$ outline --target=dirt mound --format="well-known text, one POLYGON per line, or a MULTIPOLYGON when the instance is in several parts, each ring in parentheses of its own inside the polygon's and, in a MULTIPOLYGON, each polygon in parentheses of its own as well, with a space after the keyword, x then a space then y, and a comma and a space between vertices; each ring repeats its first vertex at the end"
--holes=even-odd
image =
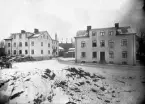
POLYGON ((120 83, 119 87, 115 88, 115 87, 110 85, 107 81, 107 78, 101 75, 96 73, 92 73, 84 71, 82 68, 78 68, 70 67, 72 68, 67 68, 60 70, 54 71, 56 70, 46 69, 37 69, 30 71, 26 72, 22 72, 18 71, 9 73, 2 73, 3 79, 5 79, 6 80, 0 83, 0 88, 6 84, 8 85, 7 89, 4 91, 2 91, 3 95, 7 95, 8 97, 7 98, 9 103, 22 103, 29 104, 27 103, 40 104, 44 104, 49 103, 60 104, 58 103, 65 104, 82 104, 86 103, 89 104, 93 104, 97 102, 99 104, 106 103, 115 104, 121 101, 122 98, 121 98, 119 94, 123 92, 123 90, 118 88, 123 88, 125 83, 122 83, 118 81, 118 83, 120 83))

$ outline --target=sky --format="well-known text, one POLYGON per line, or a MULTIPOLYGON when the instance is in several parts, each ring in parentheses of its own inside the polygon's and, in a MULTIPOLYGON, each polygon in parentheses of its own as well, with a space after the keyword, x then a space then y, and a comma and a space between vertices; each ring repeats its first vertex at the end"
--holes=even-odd
POLYGON ((78 30, 85 30, 88 25, 92 25, 92 28, 111 27, 115 25, 113 24, 119 21, 120 25, 129 25, 128 21, 131 23, 134 19, 139 20, 140 18, 139 19, 140 12, 136 12, 139 13, 137 17, 129 14, 134 14, 131 10, 133 6, 135 9, 139 9, 143 6, 141 2, 137 2, 137 0, 0 0, 0 31, 1 35, 0 36, 0 40, 1 40, 8 37, 12 33, 18 33, 22 31, 20 30, 24 30, 29 32, 33 32, 35 27, 41 31, 48 31, 48 33, 54 38, 56 32, 60 41, 66 41, 66 37, 68 42, 69 42, 71 37, 72 38, 73 38, 78 30), (130 18, 132 18, 133 17, 133 20, 131 19, 131 22, 130 22, 130 18), (125 16, 128 15, 127 17, 125 16))

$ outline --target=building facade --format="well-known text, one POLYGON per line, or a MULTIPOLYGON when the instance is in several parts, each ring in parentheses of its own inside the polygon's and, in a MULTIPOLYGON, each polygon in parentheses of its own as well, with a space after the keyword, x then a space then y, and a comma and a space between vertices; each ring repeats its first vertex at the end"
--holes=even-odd
POLYGON ((92 62, 103 63, 107 63, 114 64, 112 63, 119 64, 124 64, 135 65, 136 63, 136 37, 136 33, 133 33, 130 26, 124 27, 119 27, 119 23, 115 23, 115 25, 114 27, 104 28, 91 29, 91 26, 87 26, 87 30, 82 30, 77 32, 77 34, 75 38, 75 58, 76 62, 92 62))
POLYGON ((11 36, 9 38, 5 39, 5 50, 7 54, 12 56, 19 55, 30 56, 35 58, 39 58, 42 57, 47 58, 55 56, 58 56, 58 47, 59 43, 57 39, 57 34, 55 35, 55 39, 52 39, 48 33, 47 31, 39 31, 38 29, 34 29, 34 33, 28 32, 23 31, 25 30, 21 30, 21 33, 15 33, 11 34, 11 36))

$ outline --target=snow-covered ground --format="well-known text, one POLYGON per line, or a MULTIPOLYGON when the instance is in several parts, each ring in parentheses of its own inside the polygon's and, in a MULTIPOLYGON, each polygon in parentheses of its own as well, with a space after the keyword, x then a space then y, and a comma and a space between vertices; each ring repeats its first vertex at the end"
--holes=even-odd
POLYGON ((139 101, 143 100, 144 95, 144 84, 145 80, 143 72, 141 69, 135 69, 131 68, 131 69, 122 68, 111 69, 111 67, 105 68, 89 67, 83 66, 69 65, 60 63, 56 60, 46 60, 44 61, 32 62, 14 63, 12 69, 5 69, 1 70, 0 91, 0 101, 5 100, 9 101, 9 104, 110 104, 139 104, 139 101))
POLYGON ((60 60, 69 61, 75 61, 75 58, 71 57, 67 58, 59 57, 60 60))

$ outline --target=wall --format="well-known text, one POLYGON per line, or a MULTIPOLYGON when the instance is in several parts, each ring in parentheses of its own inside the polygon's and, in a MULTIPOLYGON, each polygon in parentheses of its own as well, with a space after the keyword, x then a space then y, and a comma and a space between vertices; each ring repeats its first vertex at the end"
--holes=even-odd
MULTIPOLYGON (((22 50, 22 55, 25 55, 25 50, 29 51, 27 50, 29 50, 29 46, 25 46, 25 42, 29 43, 27 42, 29 42, 28 39, 27 37, 26 39, 26 34, 28 33, 23 33, 22 36, 21 40, 19 37, 20 34, 16 34, 16 39, 13 39, 12 42, 12 55, 14 55, 14 51, 15 49, 17 53, 15 54, 18 55, 19 55, 19 50, 22 50), (22 42, 22 47, 19 47, 19 42, 22 42), (16 43, 16 47, 14 47, 14 43, 16 43)), ((26 54, 29 55, 29 54, 30 53, 26 54)))
MULTIPOLYGON (((52 40, 50 36, 49 36, 48 40, 47 38, 43 38, 43 37, 41 34, 39 37, 33 38, 29 38, 29 40, 26 36, 26 34, 29 36, 33 33, 24 33, 22 34, 22 38, 20 39, 19 37, 20 33, 17 33, 16 35, 16 39, 14 39, 11 41, 12 40, 7 40, 5 41, 6 43, 6 52, 8 52, 8 50, 12 50, 11 54, 14 55, 14 50, 18 51, 17 52, 16 56, 17 55, 19 55, 19 50, 22 50, 22 55, 36 57, 48 57, 53 56, 52 53, 52 46, 57 47, 57 56, 58 54, 58 41, 55 41, 55 44, 52 44, 52 40), (7 44, 10 42, 11 43, 11 47, 8 47, 7 44), (22 42, 22 47, 19 47, 19 42, 22 42), (31 54, 31 50, 34 49, 34 54, 31 54), (34 46, 31 45, 31 42, 34 41, 34 46), (25 54, 25 50, 28 50, 28 54, 25 54), (28 46, 25 46, 25 42, 29 43, 28 44, 28 46), (43 42, 43 46, 41 46, 41 42, 43 42), (16 43, 16 47, 14 47, 14 43, 16 43), (48 43, 50 43, 50 47, 48 47, 48 43), (43 50, 43 54, 41 54, 41 50, 43 50), (51 52, 49 53, 48 54, 48 49, 51 52)), ((44 34, 47 35, 49 34, 44 34)))
POLYGON ((11 43, 11 40, 5 40, 5 50, 6 54, 8 54, 8 50, 10 50, 10 54, 12 52, 11 45, 9 46, 11 47, 8 47, 8 43, 12 44, 11 43))
POLYGON ((41 36, 38 38, 31 38, 29 42, 30 46, 30 48, 29 53, 30 51, 30 56, 35 57, 44 57, 42 56, 48 57, 52 56, 52 44, 51 39, 47 39, 41 38, 41 36), (31 45, 31 42, 34 41, 34 46, 31 45), (31 50, 34 50, 34 54, 31 54, 31 50), (41 42, 43 42, 43 46, 41 46, 41 42), (48 43, 50 43, 50 47, 48 47, 48 43), (43 54, 41 54, 41 50, 43 50, 43 54), (49 49, 50 53, 49 55, 48 51, 49 49))
MULTIPOLYGON (((102 29, 105 31, 105 35, 103 36, 100 35, 100 31, 103 31, 101 30, 94 30, 90 31, 90 37, 86 37, 76 38, 76 61, 79 62, 83 61, 90 62, 96 61, 99 62, 100 60, 100 53, 101 51, 105 51, 105 59, 108 64, 110 60, 111 61, 112 61, 117 64, 121 64, 123 60, 124 61, 127 61, 128 64, 132 64, 133 66, 134 62, 133 64, 133 59, 136 64, 136 57, 135 53, 136 51, 135 46, 135 42, 134 43, 133 45, 133 37, 136 37, 134 36, 136 35, 128 35, 122 36, 124 35, 117 36, 115 35, 116 33, 115 29, 102 29), (128 40, 128 44, 127 47, 122 47, 121 45, 121 41, 122 39, 126 39, 128 40), (114 45, 115 45, 113 49, 110 49, 108 46, 108 42, 109 40, 113 40, 115 42, 114 45), (127 59, 123 59, 122 56, 122 52, 123 50, 128 52, 128 57, 127 59), (114 53, 114 57, 113 59, 109 58, 109 51, 113 51, 114 53), (92 47, 92 40, 96 40, 95 39, 97 40, 97 47, 92 47), (105 40, 105 47, 100 47, 100 40, 105 40), (93 51, 97 52, 97 58, 92 58, 92 53, 93 51), (86 43, 86 47, 82 48, 81 47, 81 41, 85 41, 86 43), (81 58, 81 52, 86 52, 86 56, 85 58, 81 58), (97 35, 96 36, 92 36, 92 31, 96 31, 97 33, 97 35), (110 30, 113 31, 113 35, 111 36, 108 35, 108 33, 110 30)), ((134 42, 135 40, 135 38, 134 38, 134 42)))

